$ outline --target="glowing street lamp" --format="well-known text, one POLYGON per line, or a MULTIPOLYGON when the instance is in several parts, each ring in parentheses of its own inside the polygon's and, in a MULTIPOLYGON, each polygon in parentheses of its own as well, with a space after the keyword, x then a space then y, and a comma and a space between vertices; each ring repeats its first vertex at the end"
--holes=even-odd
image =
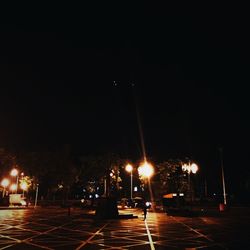
POLYGON ((18 184, 18 177, 19 179, 18 173, 19 173, 17 169, 15 168, 13 168, 10 173, 11 176, 16 177, 16 192, 17 194, 18 184))
POLYGON ((6 178, 4 178, 1 183, 1 185, 4 189, 3 190, 2 197, 6 196, 5 195, 6 188, 9 184, 9 180, 6 178))
POLYGON ((133 166, 131 164, 127 164, 125 168, 127 172, 130 172, 131 176, 131 201, 133 197, 133 166))
POLYGON ((183 171, 188 173, 188 192, 190 196, 191 192, 191 186, 190 175, 191 173, 196 174, 197 170, 198 172, 198 168, 197 164, 193 163, 191 165, 190 161, 188 164, 184 164, 182 165, 182 169, 183 171))
POLYGON ((21 182, 20 187, 23 191, 23 197, 24 195, 24 191, 27 191, 28 189, 28 185, 26 181, 22 181, 22 184, 21 182))
POLYGON ((145 160, 139 167, 138 170, 139 176, 141 176, 143 178, 147 178, 148 180, 148 186, 150 198, 153 204, 154 195, 153 197, 152 187, 151 189, 150 177, 154 174, 154 167, 149 163, 145 160))
POLYGON ((144 163, 139 166, 138 171, 139 175, 143 177, 144 178, 149 178, 154 174, 154 170, 153 166, 149 163, 145 161, 144 163))
POLYGON ((10 175, 14 177, 18 175, 18 170, 15 168, 13 168, 10 173, 10 175))

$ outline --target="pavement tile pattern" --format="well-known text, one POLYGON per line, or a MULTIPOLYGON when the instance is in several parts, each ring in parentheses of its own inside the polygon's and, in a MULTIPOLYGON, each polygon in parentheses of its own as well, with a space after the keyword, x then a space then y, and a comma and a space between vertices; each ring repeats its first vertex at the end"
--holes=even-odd
POLYGON ((249 231, 243 233, 242 236, 234 240, 235 230, 235 220, 224 218, 193 217, 195 218, 169 216, 164 213, 158 213, 150 211, 146 220, 144 221, 141 211, 137 210, 130 211, 126 210, 127 214, 133 212, 139 218, 127 219, 105 220, 96 220, 91 214, 87 214, 79 209, 71 209, 70 215, 68 215, 68 210, 61 208, 38 208, 34 209, 12 210, 0 210, 0 249, 23 249, 27 250, 32 249, 115 249, 132 249, 137 250, 144 249, 159 249, 233 249, 249 237, 249 231))

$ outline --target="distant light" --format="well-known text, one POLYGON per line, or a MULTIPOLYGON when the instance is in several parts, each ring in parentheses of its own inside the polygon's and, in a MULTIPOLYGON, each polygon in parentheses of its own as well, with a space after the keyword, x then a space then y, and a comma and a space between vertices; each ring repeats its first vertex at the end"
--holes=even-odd
POLYGON ((175 193, 173 193, 173 196, 177 196, 177 194, 175 193))
POLYGON ((90 195, 89 194, 89 198, 92 198, 94 196, 90 195))
POLYGON ((133 166, 131 164, 127 164, 125 168, 127 172, 131 172, 133 170, 133 166))
POLYGON ((22 190, 25 190, 25 192, 28 188, 28 184, 26 182, 22 182, 20 186, 22 190))
POLYGON ((6 178, 2 180, 1 184, 5 189, 9 184, 9 180, 6 178))
POLYGON ((11 170, 10 175, 13 176, 17 176, 18 174, 18 170, 15 168, 11 170))
POLYGON ((184 196, 184 193, 180 193, 179 196, 184 196))
POLYGON ((148 208, 151 204, 150 202, 146 202, 145 204, 148 208))
POLYGON ((81 203, 84 203, 86 201, 83 199, 81 199, 81 203))
POLYGON ((182 170, 188 172, 189 175, 191 172, 194 174, 198 171, 198 167, 197 164, 193 163, 190 165, 190 163, 188 164, 183 164, 182 166, 182 170))
POLYGON ((154 171, 154 170, 153 166, 149 163, 148 162, 144 162, 138 169, 139 175, 143 177, 148 177, 148 178, 153 175, 154 171))
POLYGON ((99 198, 99 195, 97 194, 95 194, 95 198, 99 198))
POLYGON ((17 190, 17 185, 16 184, 12 184, 10 187, 10 190, 13 191, 17 190))
POLYGON ((198 171, 198 167, 194 162, 191 166, 191 170, 193 174, 194 172, 194 174, 198 171))
POLYGON ((134 188, 135 193, 136 192, 138 191, 138 187, 136 185, 134 188))

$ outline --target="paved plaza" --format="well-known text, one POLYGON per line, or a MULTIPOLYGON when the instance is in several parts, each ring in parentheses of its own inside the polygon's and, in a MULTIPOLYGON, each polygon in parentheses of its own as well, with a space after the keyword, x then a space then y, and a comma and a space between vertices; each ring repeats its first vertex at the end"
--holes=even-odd
POLYGON ((241 212, 234 214, 233 213, 220 216, 183 217, 179 216, 169 216, 162 212, 157 212, 149 211, 147 218, 144 222, 142 212, 143 211, 132 209, 123 210, 119 213, 132 213, 139 218, 127 219, 103 220, 96 220, 92 214, 77 208, 71 209, 69 214, 67 208, 38 208, 34 209, 10 209, 0 210, 0 249, 7 249, 11 250, 18 249, 106 249, 202 249, 247 249, 250 237, 250 231, 248 227, 250 216, 241 212))

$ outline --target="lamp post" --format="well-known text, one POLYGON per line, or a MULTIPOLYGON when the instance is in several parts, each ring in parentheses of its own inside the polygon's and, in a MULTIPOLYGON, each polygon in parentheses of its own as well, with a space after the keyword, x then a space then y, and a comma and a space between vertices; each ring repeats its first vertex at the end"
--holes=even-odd
POLYGON ((225 207, 227 205, 226 192, 225 184, 224 171, 223 156, 223 148, 219 148, 220 153, 221 167, 221 175, 222 179, 223 195, 223 199, 225 207))
POLYGON ((28 190, 28 185, 26 181, 22 181, 21 185, 20 186, 23 191, 23 194, 22 194, 24 198, 24 192, 28 190))
POLYGON ((188 195, 191 201, 193 197, 193 192, 191 195, 191 181, 190 177, 191 173, 195 174, 198 170, 198 166, 194 163, 191 164, 190 162, 187 164, 183 164, 182 166, 182 170, 188 173, 188 195))
POLYGON ((37 204, 38 194, 39 184, 37 184, 36 187, 36 192, 35 199, 34 208, 36 208, 37 204))
POLYGON ((18 174, 18 170, 15 168, 13 168, 10 173, 11 176, 16 177, 16 194, 18 190, 18 178, 19 178, 18 174))
POLYGON ((131 164, 127 164, 125 169, 126 169, 127 172, 130 172, 131 182, 131 192, 130 197, 132 201, 133 195, 133 166, 131 164))
POLYGON ((3 191, 2 196, 4 199, 6 188, 9 184, 9 179, 5 178, 4 178, 1 183, 2 188, 3 186, 3 191))
POLYGON ((151 187, 150 179, 151 177, 154 173, 154 169, 152 165, 145 160, 139 167, 138 170, 139 176, 141 176, 143 178, 147 178, 148 180, 148 186, 150 194, 150 197, 153 204, 153 198, 154 200, 153 193, 151 187))

